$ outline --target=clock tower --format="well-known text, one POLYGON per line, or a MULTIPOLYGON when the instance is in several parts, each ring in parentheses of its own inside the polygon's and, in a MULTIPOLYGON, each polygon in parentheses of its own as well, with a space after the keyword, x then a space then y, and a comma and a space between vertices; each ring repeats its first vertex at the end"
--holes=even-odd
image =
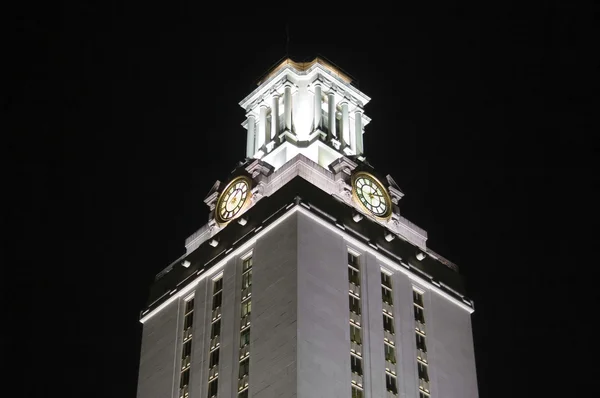
POLYGON ((392 177, 372 168, 365 155, 363 135, 370 120, 363 110, 370 99, 353 85, 349 76, 320 57, 303 64, 287 59, 269 72, 240 104, 245 112, 246 157, 224 181, 216 181, 204 201, 208 208, 208 222, 185 240, 185 253, 156 276, 147 306, 142 311, 143 335, 137 398, 338 397, 477 398, 477 388, 471 326, 472 301, 466 296, 457 266, 427 247, 427 232, 402 216, 397 205, 403 194, 392 177))

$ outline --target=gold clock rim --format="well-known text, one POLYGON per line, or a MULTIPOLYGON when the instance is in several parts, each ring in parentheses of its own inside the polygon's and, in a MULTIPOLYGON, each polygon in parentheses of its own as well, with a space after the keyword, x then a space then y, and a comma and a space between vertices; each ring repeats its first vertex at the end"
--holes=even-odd
POLYGON ((231 180, 225 187, 221 192, 217 201, 215 209, 215 220, 221 225, 226 224, 238 217, 247 206, 249 202, 252 195, 251 188, 252 190, 252 181, 249 177, 245 176, 238 176, 231 180), (230 188, 241 180, 245 181, 248 186, 248 194, 245 199, 243 204, 237 214, 231 218, 226 220, 222 219, 218 211, 221 204, 223 200, 224 195, 230 188))
POLYGON ((391 198, 389 194, 382 183, 373 174, 364 171, 360 171, 352 175, 352 194, 353 198, 367 213, 380 220, 386 221, 391 217, 392 213, 392 203, 391 198), (371 179, 376 183, 383 193, 386 203, 387 207, 386 211, 384 215, 378 215, 374 213, 365 206, 362 202, 358 196, 357 192, 356 181, 360 176, 364 176, 371 179))

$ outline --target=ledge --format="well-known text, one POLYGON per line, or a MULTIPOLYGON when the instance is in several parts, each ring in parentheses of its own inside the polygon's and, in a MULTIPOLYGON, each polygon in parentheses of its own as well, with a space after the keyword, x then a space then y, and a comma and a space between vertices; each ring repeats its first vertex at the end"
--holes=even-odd
POLYGON ((401 269, 428 283, 464 307, 471 308, 465 301, 463 282, 459 274, 429 255, 420 262, 415 257, 421 251, 418 247, 402 239, 395 239, 388 243, 384 237, 385 228, 375 221, 365 219, 358 224, 351 221, 355 210, 350 206, 337 200, 301 177, 297 176, 271 196, 264 198, 247 211, 244 216, 248 221, 244 226, 233 222, 214 236, 221 243, 216 247, 209 246, 209 242, 204 242, 192 252, 173 263, 170 271, 154 283, 151 289, 148 305, 142 313, 147 314, 172 297, 168 293, 177 287, 179 295, 189 285, 198 279, 199 274, 215 266, 256 237, 259 230, 266 229, 272 224, 296 208, 303 209, 325 225, 329 225, 342 233, 366 246, 384 249, 376 251, 378 255, 397 265, 401 269), (340 230, 335 224, 352 225, 353 229, 340 230), (187 268, 177 264, 185 259, 191 263, 187 268), (431 284, 432 280, 442 282, 438 288, 431 284), (401 266, 405 263, 410 264, 409 269, 401 266), (310 204, 318 202, 318 209, 310 204))

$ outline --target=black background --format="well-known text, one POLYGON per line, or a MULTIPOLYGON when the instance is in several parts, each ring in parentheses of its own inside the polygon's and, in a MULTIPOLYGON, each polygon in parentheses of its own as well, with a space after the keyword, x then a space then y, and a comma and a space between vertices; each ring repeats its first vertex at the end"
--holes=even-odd
POLYGON ((400 203, 403 215, 429 232, 429 246, 459 265, 476 308, 473 323, 480 398, 573 395, 583 391, 592 351, 591 329, 585 325, 598 298, 593 286, 597 264, 594 211, 597 177, 593 167, 599 151, 592 138, 597 134, 599 53, 593 24, 599 12, 590 6, 553 3, 528 9, 519 4, 435 6, 419 11, 384 9, 372 12, 350 4, 328 11, 317 5, 269 14, 266 4, 256 3, 259 13, 236 16, 210 10, 201 2, 80 3, 25 3, 7 13, 10 23, 5 39, 3 109, 9 124, 5 136, 5 226, 9 226, 10 239, 5 239, 5 320, 15 336, 3 339, 3 351, 16 354, 9 386, 18 388, 21 396, 39 397, 58 391, 62 397, 134 397, 136 390, 141 331, 138 317, 154 275, 184 252, 184 239, 207 221, 207 208, 202 201, 216 179, 223 180, 245 155, 244 110, 237 104, 256 87, 257 79, 286 54, 301 62, 322 54, 354 77, 358 88, 373 99, 364 110, 373 120, 365 129, 365 154, 379 172, 392 175, 406 195, 400 203))

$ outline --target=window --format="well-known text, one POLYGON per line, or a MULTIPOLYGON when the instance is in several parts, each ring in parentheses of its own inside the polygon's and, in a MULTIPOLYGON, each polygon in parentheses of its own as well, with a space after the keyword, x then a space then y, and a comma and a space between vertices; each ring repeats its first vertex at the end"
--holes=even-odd
POLYGON ((193 325, 194 305, 194 299, 193 297, 185 302, 184 310, 183 331, 183 341, 181 357, 181 367, 182 371, 180 375, 180 391, 179 396, 183 398, 187 398, 189 394, 187 390, 187 387, 189 383, 190 373, 190 366, 191 362, 189 358, 192 350, 192 334, 189 332, 193 325))
POLYGON ((419 322, 424 324, 425 322, 424 314, 424 310, 421 308, 415 305, 414 308, 414 312, 415 320, 419 322))
POLYGON ((215 310, 221 306, 222 302, 222 292, 217 292, 213 297, 213 301, 212 310, 215 310))
POLYGON ((240 362, 239 379, 240 377, 240 379, 249 374, 249 358, 247 358, 240 362))
POLYGON ((215 338, 215 337, 220 335, 220 327, 221 321, 219 318, 218 320, 211 324, 211 339, 215 338))
POLYGON ((350 294, 349 301, 349 310, 354 313, 358 315, 360 315, 361 314, 360 301, 359 299, 351 295, 350 294))
POLYGON ((355 255, 349 252, 348 253, 348 264, 358 269, 359 267, 359 265, 358 256, 355 255))
POLYGON ((183 344, 182 354, 182 358, 184 359, 191 354, 191 345, 192 341, 190 339, 183 344))
POLYGON ((394 394, 396 394, 398 393, 397 388, 396 377, 393 376, 387 373, 386 374, 386 389, 394 394))
POLYGON ((250 342, 250 328, 248 328, 241 332, 240 341, 240 348, 241 348, 249 344, 250 342))
POLYGON ((216 294, 218 292, 222 291, 223 287, 223 279, 221 276, 220 278, 214 281, 213 295, 214 294, 216 294))
POLYGON ((247 300, 241 304, 241 316, 244 317, 251 314, 251 300, 247 300))
MULTIPOLYGON (((413 290, 414 313, 415 321, 423 324, 425 323, 423 294, 415 290, 413 290)), ((428 366, 423 362, 426 362, 426 358, 421 353, 417 352, 417 363, 419 379, 429 383, 428 366)), ((425 333, 422 330, 423 328, 417 325, 415 333, 416 337, 416 347, 423 352, 427 352, 426 339, 425 333)), ((429 395, 422 392, 420 392, 419 398, 429 398, 429 395)))
POLYGON ((253 263, 253 259, 251 256, 243 261, 243 265, 242 272, 246 272, 247 271, 252 267, 253 263))
MULTIPOLYGON (((213 286, 212 307, 213 311, 221 306, 222 302, 223 278, 219 276, 219 279, 213 281, 213 286)), ((214 380, 209 378, 208 391, 208 397, 210 398, 216 396, 218 392, 218 372, 213 374, 214 380)), ((209 357, 209 369, 213 369, 219 365, 220 351, 217 344, 217 348, 210 352, 209 357)), ((221 319, 219 316, 218 319, 212 321, 211 326, 211 332, 210 337, 212 341, 215 338, 220 335, 221 323, 221 319)))
MULTIPOLYGON (((394 338, 388 335, 384 335, 384 344, 385 370, 386 389, 394 395, 398 395, 397 378, 388 372, 395 373, 392 366, 389 364, 396 365, 396 359, 394 343, 394 338)), ((386 303, 391 306, 393 302, 392 297, 392 287, 391 276, 382 270, 381 273, 381 284, 382 300, 384 304, 386 303)), ((394 335, 394 319, 390 312, 391 308, 387 308, 383 304, 383 327, 384 331, 390 334, 394 335)))
POLYGON ((395 348, 392 346, 388 344, 384 343, 384 347, 385 359, 393 364, 397 363, 396 362, 395 352, 395 348))
POLYGON ((184 318, 184 331, 191 327, 193 324, 193 318, 194 298, 192 298, 185 303, 184 318))
POLYGON ((384 272, 382 272, 381 275, 381 284, 386 287, 390 289, 392 289, 391 280, 391 276, 384 272))
POLYGON ((386 303, 390 305, 393 305, 392 295, 392 291, 391 290, 387 288, 382 286, 382 300, 386 303))
POLYGON ((184 319, 184 330, 186 330, 193 326, 193 312, 191 312, 187 314, 184 319))
MULTIPOLYGON (((240 357, 245 357, 239 364, 239 378, 240 380, 249 375, 250 351, 250 333, 249 320, 251 313, 251 300, 248 295, 243 295, 241 303, 241 310, 240 315, 242 323, 242 329, 240 333, 240 357)), ((249 288, 252 284, 252 269, 253 261, 252 257, 243 260, 242 271, 242 290, 249 288)), ((248 398, 248 388, 239 393, 238 398, 248 398)), ((244 388, 248 386, 248 382, 244 382, 244 385, 240 385, 239 388, 244 388)))
POLYGON ((426 340, 424 336, 419 333, 416 333, 416 343, 417 349, 419 349, 423 351, 423 352, 427 352, 426 344, 426 340))
POLYGON ((249 271, 243 274, 242 279, 242 289, 245 289, 252 285, 252 270, 250 269, 249 271))
POLYGON ((210 355, 209 368, 211 369, 219 364, 219 355, 220 349, 217 348, 217 349, 211 352, 210 355))
POLYGON ((353 267, 348 267, 348 272, 349 282, 350 282, 357 286, 360 286, 360 274, 358 270, 351 268, 353 267))
POLYGON ((358 344, 362 344, 361 332, 360 328, 352 324, 350 324, 350 340, 355 343, 358 344))
MULTIPOLYGON (((360 278, 359 257, 349 252, 347 253, 348 265, 348 281, 355 286, 350 288, 349 295, 349 310, 351 313, 351 319, 353 319, 352 313, 359 315, 361 314, 360 287, 361 283, 360 278)), ((363 376, 362 363, 362 359, 358 356, 362 350, 360 350, 355 346, 351 350, 351 372, 363 376)), ((362 332, 359 326, 355 325, 351 320, 350 327, 350 339, 352 343, 362 345, 362 332)), ((363 398, 363 390, 354 384, 351 385, 352 394, 352 398, 363 398)))
POLYGON ((418 371, 419 379, 421 379, 425 381, 429 381, 428 370, 428 366, 420 362, 417 362, 418 366, 418 371))
POLYGON ((352 388, 352 398, 363 398, 363 391, 359 388, 358 387, 353 385, 352 388))
POLYGON ((218 392, 218 378, 209 382, 208 389, 208 396, 209 398, 217 396, 218 392))
POLYGON ((423 295, 415 290, 413 290, 413 300, 414 304, 416 304, 422 307, 424 307, 423 299, 423 295))
POLYGON ((190 370, 188 367, 186 370, 181 373, 180 386, 180 388, 184 388, 185 387, 189 384, 190 370))
POLYGON ((221 306, 222 302, 223 277, 222 279, 222 277, 213 282, 213 297, 212 310, 214 310, 221 306))
POLYGON ((351 371, 359 375, 362 375, 362 359, 354 355, 351 355, 351 371))
POLYGON ((185 309, 185 314, 187 314, 193 311, 194 305, 194 297, 186 302, 185 309))
POLYGON ((393 334, 394 333, 393 318, 390 317, 384 314, 383 315, 383 326, 384 330, 388 332, 393 334))

